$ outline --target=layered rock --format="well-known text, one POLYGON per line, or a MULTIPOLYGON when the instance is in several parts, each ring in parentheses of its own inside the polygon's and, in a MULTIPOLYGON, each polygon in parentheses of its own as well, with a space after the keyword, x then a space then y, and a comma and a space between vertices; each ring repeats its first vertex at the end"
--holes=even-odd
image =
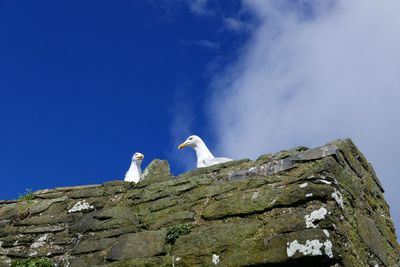
POLYGON ((195 170, 176 177, 171 176, 167 161, 154 160, 145 172, 146 178, 136 185, 127 182, 117 181, 96 185, 48 189, 35 192, 33 200, 0 202, 0 266, 9 266, 11 261, 32 257, 46 257, 59 266, 270 266, 300 266, 307 263, 316 266, 400 266, 399 248, 389 210, 383 196, 383 189, 371 166, 350 140, 339 140, 315 149, 301 148, 264 155, 255 161, 241 160, 195 170), (167 238, 173 229, 187 229, 184 234, 178 231, 172 233, 173 240, 167 238))

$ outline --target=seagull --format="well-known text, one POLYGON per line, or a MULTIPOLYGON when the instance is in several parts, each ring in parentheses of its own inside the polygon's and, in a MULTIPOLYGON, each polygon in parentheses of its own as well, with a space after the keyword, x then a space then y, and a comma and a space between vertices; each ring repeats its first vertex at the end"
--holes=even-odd
POLYGON ((178 146, 178 150, 188 146, 192 147, 195 150, 197 158, 197 168, 206 167, 225 162, 232 161, 233 161, 233 159, 222 157, 214 157, 213 155, 207 147, 203 140, 198 136, 196 135, 192 135, 187 138, 187 140, 178 146))
POLYGON ((140 181, 141 177, 141 164, 144 158, 144 155, 138 152, 137 152, 133 155, 131 164, 127 172, 126 172, 124 181, 132 182, 137 183, 140 181))

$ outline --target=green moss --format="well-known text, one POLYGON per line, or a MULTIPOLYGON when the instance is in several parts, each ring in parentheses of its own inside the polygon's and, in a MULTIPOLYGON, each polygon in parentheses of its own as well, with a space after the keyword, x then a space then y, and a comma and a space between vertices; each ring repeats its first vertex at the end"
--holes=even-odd
POLYGON ((11 267, 51 267, 56 266, 47 258, 32 258, 28 259, 14 261, 11 265, 11 267))
POLYGON ((20 201, 27 200, 32 200, 36 197, 35 196, 31 189, 26 189, 26 190, 25 194, 21 195, 21 194, 19 195, 18 200, 22 200, 20 201))
POLYGON ((182 235, 185 235, 190 233, 191 232, 191 228, 190 225, 186 224, 177 224, 172 226, 167 229, 166 242, 172 244, 182 235))

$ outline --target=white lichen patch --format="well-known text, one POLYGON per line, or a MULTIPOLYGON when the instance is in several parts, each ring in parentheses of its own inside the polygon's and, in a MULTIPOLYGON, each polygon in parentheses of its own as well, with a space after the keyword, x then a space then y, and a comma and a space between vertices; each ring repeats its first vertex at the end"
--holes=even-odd
POLYGON ((288 241, 287 248, 287 254, 290 258, 291 257, 297 252, 301 253, 304 255, 313 255, 311 256, 323 255, 321 251, 321 249, 323 245, 319 240, 307 240, 305 244, 300 244, 296 239, 295 241, 289 242, 288 241))
POLYGON ((116 195, 110 200, 113 202, 117 201, 118 199, 119 201, 119 197, 120 196, 116 195))
POLYGON ((333 258, 332 246, 332 242, 330 240, 326 240, 324 243, 325 250, 325 254, 330 258, 333 258))
POLYGON ((322 152, 322 157, 325 157, 331 155, 332 148, 329 146, 325 146, 327 147, 323 147, 321 148, 322 152))
POLYGON ((300 188, 304 188, 309 184, 307 183, 302 183, 304 184, 300 184, 299 186, 300 188))
POLYGON ((62 264, 59 266, 69 267, 70 265, 70 260, 74 258, 74 257, 70 255, 68 253, 66 254, 61 256, 59 259, 60 260, 62 264))
POLYGON ((215 254, 213 254, 212 257, 212 262, 215 266, 216 265, 218 264, 220 260, 220 256, 215 254))
POLYGON ((310 193, 306 194, 306 197, 312 197, 313 195, 313 193, 310 193))
POLYGON ((0 249, 2 247, 3 243, 3 241, 0 241, 0 249))
POLYGON ((325 208, 321 207, 321 208, 312 212, 308 215, 305 215, 305 220, 307 229, 308 228, 317 228, 318 226, 319 225, 315 225, 314 222, 317 221, 324 219, 326 214, 327 214, 327 210, 325 208))
POLYGON ((322 179, 318 180, 319 182, 324 183, 329 185, 333 183, 332 182, 322 179))
POLYGON ((254 201, 258 198, 259 192, 257 191, 258 192, 254 192, 252 196, 252 201, 254 201))
POLYGON ((335 188, 333 193, 331 195, 336 201, 339 207, 343 209, 344 208, 343 197, 341 193, 335 188))
MULTIPOLYGON (((256 170, 256 167, 252 167, 248 169, 248 172, 252 172, 256 170)), ((263 166, 260 167, 263 168, 263 166)))
POLYGON ((48 234, 46 234, 42 236, 37 239, 30 247, 30 248, 34 249, 44 246, 48 237, 48 234))
POLYGON ((32 257, 37 255, 38 253, 35 251, 28 254, 30 255, 28 256, 32 257))
POLYGON ((322 243, 318 240, 306 240, 306 241, 305 245, 300 243, 296 240, 287 243, 287 254, 290 258, 291 257, 297 252, 302 253, 302 254, 307 256, 308 255, 314 256, 323 255, 324 252, 328 257, 332 258, 333 257, 332 248, 332 243, 328 240, 323 243, 322 243), (320 250, 324 247, 324 251, 320 250))
POLYGON ((176 257, 174 256, 172 256, 172 267, 175 267, 175 262, 178 262, 182 259, 179 257, 174 258, 176 257))
POLYGON ((84 200, 82 202, 80 201, 77 202, 72 208, 68 210, 68 213, 72 213, 77 212, 84 210, 92 209, 95 208, 84 200))
POLYGON ((330 237, 329 231, 325 229, 323 229, 324 234, 328 237, 330 237))

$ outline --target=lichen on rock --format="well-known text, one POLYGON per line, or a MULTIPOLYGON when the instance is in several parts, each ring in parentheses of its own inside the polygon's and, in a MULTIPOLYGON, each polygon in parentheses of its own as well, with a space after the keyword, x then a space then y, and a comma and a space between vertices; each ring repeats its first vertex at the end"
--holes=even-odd
POLYGON ((290 258, 291 257, 297 252, 298 252, 306 256, 310 255, 311 256, 323 255, 325 252, 327 256, 331 258, 333 257, 332 250, 332 243, 328 240, 324 242, 323 243, 318 240, 307 240, 305 244, 301 244, 296 240, 293 241, 288 243, 287 250, 287 254, 290 258), (325 251, 321 249, 325 247, 325 251))
POLYGON ((78 201, 73 207, 68 210, 68 213, 81 212, 79 211, 87 210, 95 208, 84 200, 82 201, 78 201))
POLYGON ((319 225, 315 225, 314 222, 317 221, 323 220, 328 212, 324 207, 321 207, 321 208, 312 212, 309 215, 305 215, 305 220, 307 229, 308 228, 317 228, 318 226, 319 225))

